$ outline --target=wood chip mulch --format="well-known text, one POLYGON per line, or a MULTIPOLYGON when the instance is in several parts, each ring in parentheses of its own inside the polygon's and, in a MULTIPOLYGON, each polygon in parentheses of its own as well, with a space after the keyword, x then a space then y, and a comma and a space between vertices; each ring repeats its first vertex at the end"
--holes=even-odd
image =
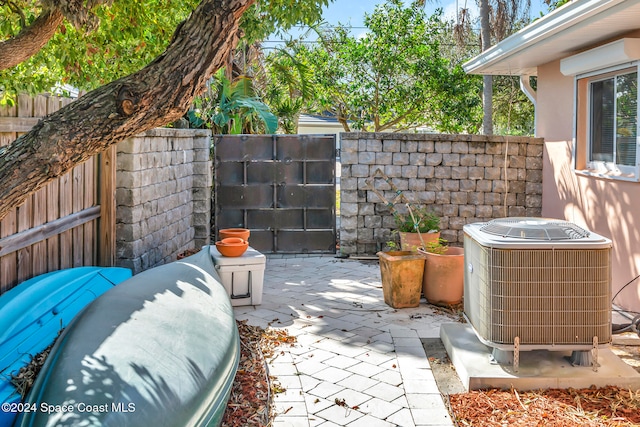
POLYGON ((270 425, 274 415, 273 406, 273 394, 285 391, 277 382, 277 378, 269 377, 266 363, 283 351, 277 349, 283 345, 294 345, 295 337, 289 336, 285 331, 248 325, 245 321, 237 321, 241 345, 241 353, 238 371, 236 375, 227 407, 222 423, 222 427, 265 427, 270 425))
POLYGON ((616 387, 605 387, 603 388, 577 389, 554 389, 526 392, 491 390, 474 391, 460 394, 453 394, 448 396, 452 417, 458 426, 559 426, 567 427, 580 426, 640 426, 640 391, 627 390, 616 387))

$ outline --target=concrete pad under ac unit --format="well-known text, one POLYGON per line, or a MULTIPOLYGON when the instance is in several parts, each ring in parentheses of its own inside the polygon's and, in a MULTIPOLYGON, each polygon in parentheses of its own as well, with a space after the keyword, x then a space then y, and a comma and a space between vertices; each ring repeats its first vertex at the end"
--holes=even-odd
POLYGON ((640 389, 640 374, 624 362, 608 348, 598 350, 598 370, 594 371, 592 367, 572 366, 566 357, 570 355, 571 351, 549 351, 545 350, 521 351, 519 368, 518 372, 514 372, 512 366, 495 364, 491 360, 492 348, 480 342, 470 325, 458 323, 448 323, 441 326, 440 337, 455 368, 466 390, 475 390, 491 388, 509 389, 514 388, 520 391, 555 388, 580 388, 614 386, 625 388, 640 389))

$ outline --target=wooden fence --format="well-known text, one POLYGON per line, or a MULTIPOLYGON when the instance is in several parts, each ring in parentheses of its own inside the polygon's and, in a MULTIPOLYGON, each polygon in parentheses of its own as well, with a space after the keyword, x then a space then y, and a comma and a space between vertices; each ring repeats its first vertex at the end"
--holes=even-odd
MULTIPOLYGON (((24 204, 8 214, 0 223, 0 294, 27 279, 46 272, 85 265, 114 265, 115 253, 115 146, 106 152, 76 167, 70 172, 60 177, 29 197, 24 204)), ((0 146, 9 144, 23 133, 27 132, 38 122, 39 118, 56 111, 73 101, 72 99, 43 95, 35 97, 20 96, 16 105, 11 107, 0 107, 0 146)))

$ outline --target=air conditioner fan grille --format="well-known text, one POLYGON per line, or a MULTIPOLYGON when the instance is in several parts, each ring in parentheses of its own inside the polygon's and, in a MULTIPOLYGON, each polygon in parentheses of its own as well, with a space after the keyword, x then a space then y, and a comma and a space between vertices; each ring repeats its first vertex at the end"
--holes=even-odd
POLYGON ((480 228, 483 232, 504 237, 509 237, 522 239, 541 240, 548 241, 581 239, 590 236, 588 231, 570 222, 559 220, 550 220, 542 218, 504 218, 492 220, 480 228))

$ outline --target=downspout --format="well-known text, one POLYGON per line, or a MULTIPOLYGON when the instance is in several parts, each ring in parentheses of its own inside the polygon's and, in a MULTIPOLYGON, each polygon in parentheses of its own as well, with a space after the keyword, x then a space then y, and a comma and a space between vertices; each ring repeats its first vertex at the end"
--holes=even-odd
POLYGON ((528 98, 533 104, 534 108, 534 134, 537 133, 537 94, 533 89, 530 84, 530 79, 531 75, 527 74, 523 74, 525 75, 520 75, 520 87, 522 91, 528 98))

